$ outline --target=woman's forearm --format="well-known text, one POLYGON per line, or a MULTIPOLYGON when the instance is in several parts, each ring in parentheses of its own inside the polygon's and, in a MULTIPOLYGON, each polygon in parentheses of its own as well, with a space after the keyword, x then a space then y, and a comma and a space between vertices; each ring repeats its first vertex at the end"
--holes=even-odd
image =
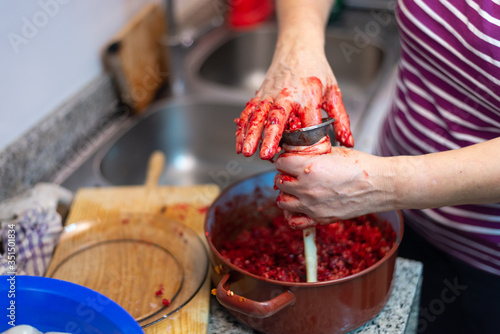
POLYGON ((308 44, 322 48, 324 47, 324 40, 326 23, 332 6, 336 0, 323 0, 319 1, 303 0, 276 0, 278 27, 278 47, 292 40, 296 41, 298 39, 308 44))
POLYGON ((394 184, 395 190, 395 209, 420 209, 465 204, 476 204, 500 202, 500 137, 485 142, 454 150, 418 156, 404 156, 391 158, 395 180, 394 184))

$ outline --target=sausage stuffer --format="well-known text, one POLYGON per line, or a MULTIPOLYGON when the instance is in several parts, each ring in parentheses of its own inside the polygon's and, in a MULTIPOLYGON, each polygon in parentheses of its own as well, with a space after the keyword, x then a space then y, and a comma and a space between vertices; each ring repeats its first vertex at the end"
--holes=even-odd
MULTIPOLYGON (((281 141, 281 145, 298 146, 310 146, 317 143, 326 136, 331 125, 335 120, 332 118, 323 118, 321 124, 303 128, 292 131, 284 131, 281 141)), ((305 258, 306 262, 307 282, 317 282, 317 249, 315 241, 316 237, 316 227, 311 227, 303 230, 304 246, 305 258)))

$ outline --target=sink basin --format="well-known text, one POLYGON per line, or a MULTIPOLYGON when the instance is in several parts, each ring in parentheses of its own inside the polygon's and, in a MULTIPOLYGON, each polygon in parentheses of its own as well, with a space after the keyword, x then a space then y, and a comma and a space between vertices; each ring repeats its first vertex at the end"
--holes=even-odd
MULTIPOLYGON (((227 37, 227 40, 209 55, 199 68, 199 76, 203 80, 233 89, 243 89, 251 93, 258 90, 272 61, 273 53, 277 37, 276 29, 272 27, 267 27, 249 32, 237 33, 227 37)), ((360 92, 368 88, 376 79, 384 59, 384 51, 375 44, 371 43, 362 48, 356 48, 356 52, 351 52, 350 46, 354 45, 352 34, 330 29, 326 32, 325 45, 325 53, 342 90, 356 89, 360 92)))
POLYGON ((114 142, 104 155, 100 164, 100 172, 105 179, 117 185, 140 184, 144 182, 147 162, 150 154, 155 150, 161 150, 166 155, 166 168, 160 180, 160 184, 185 185, 215 183, 224 188, 235 181, 259 172, 275 169, 274 165, 268 161, 263 161, 256 157, 246 158, 235 153, 235 125, 233 120, 239 116, 244 104, 232 102, 219 102, 208 99, 189 99, 189 101, 167 101, 157 104, 150 114, 140 120, 114 142))

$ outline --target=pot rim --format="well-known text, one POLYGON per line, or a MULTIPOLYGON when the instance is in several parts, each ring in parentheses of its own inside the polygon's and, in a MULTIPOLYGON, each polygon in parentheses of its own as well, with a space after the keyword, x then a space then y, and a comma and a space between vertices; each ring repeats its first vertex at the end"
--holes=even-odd
MULTIPOLYGON (((223 257, 212 242, 211 234, 208 230, 208 221, 210 214, 212 214, 216 207, 214 204, 227 192, 239 184, 248 180, 249 179, 265 174, 273 172, 274 171, 266 171, 264 172, 260 172, 234 183, 222 191, 212 203, 205 217, 204 226, 205 237, 210 248, 225 265, 240 273, 265 282, 284 286, 307 287, 316 287, 339 284, 354 280, 371 272, 379 268, 383 264, 387 262, 397 251, 402 240, 404 229, 403 217, 400 210, 389 211, 397 214, 400 227, 400 232, 391 250, 382 258, 374 264, 355 274, 332 280, 313 282, 292 282, 275 280, 256 275, 240 268, 233 264, 223 257)), ((374 214, 379 213, 383 213, 381 212, 375 212, 374 214)))

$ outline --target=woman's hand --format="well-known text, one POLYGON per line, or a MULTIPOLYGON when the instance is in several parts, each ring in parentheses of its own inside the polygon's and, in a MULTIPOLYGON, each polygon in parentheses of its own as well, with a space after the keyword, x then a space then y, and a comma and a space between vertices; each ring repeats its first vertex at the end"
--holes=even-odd
POLYGON ((349 119, 344 107, 340 91, 335 77, 326 58, 323 46, 324 42, 301 38, 292 38, 282 37, 277 44, 273 60, 262 85, 252 100, 248 102, 240 117, 235 120, 237 124, 236 141, 236 151, 246 156, 251 156, 256 152, 262 135, 263 139, 260 154, 261 159, 272 159, 278 151, 280 139, 290 117, 294 121, 297 128, 310 126, 321 123, 321 107, 325 110, 329 116, 335 118, 334 127, 336 138, 342 145, 352 147, 354 143, 350 129, 349 119))
POLYGON ((330 154, 314 155, 299 155, 292 153, 281 154, 276 161, 276 166, 279 171, 275 179, 275 185, 281 191, 277 201, 279 207, 287 211, 301 213, 313 219, 295 219, 292 228, 303 229, 318 224, 327 224, 343 219, 347 219, 370 213, 392 210, 395 202, 395 196, 391 158, 381 158, 358 151, 334 146, 330 154))

